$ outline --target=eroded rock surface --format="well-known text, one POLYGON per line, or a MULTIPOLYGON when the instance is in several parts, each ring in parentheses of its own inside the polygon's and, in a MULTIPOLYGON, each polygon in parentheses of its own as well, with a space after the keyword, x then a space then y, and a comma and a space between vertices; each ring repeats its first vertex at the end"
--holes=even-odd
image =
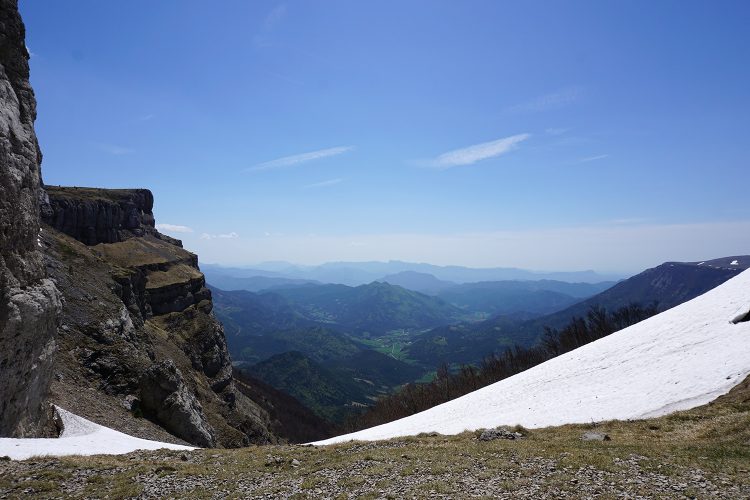
MULTIPOLYGON (((150 439, 163 439, 165 430, 180 439, 197 445, 230 447, 273 442, 268 414, 236 388, 223 329, 212 313, 211 294, 199 269, 197 256, 181 247, 179 242, 158 233, 154 228, 150 210, 143 210, 149 223, 139 235, 131 229, 117 228, 118 241, 91 245, 86 233, 72 231, 80 240, 45 224, 41 240, 49 273, 57 282, 66 302, 58 341, 60 345, 52 400, 64 408, 82 408, 81 416, 124 432, 150 439), (163 386, 159 374, 170 372, 170 362, 178 375, 164 376, 168 387, 163 386)), ((52 207, 62 191, 69 206, 85 206, 88 200, 132 199, 122 193, 147 193, 141 199, 152 199, 148 190, 121 190, 56 188, 49 193, 52 207), (79 192, 84 199, 76 202, 74 194, 79 192)), ((101 234, 115 234, 102 227, 101 234)), ((117 217, 104 219, 117 223, 117 217)))
POLYGON ((133 237, 143 236, 147 234, 166 240, 181 247, 181 241, 159 233, 155 228, 155 220, 152 212, 154 200, 152 193, 146 189, 103 189, 80 187, 47 186, 41 205, 42 218, 43 222, 87 245, 96 245, 100 243, 117 243, 133 237))
POLYGON ((152 415, 159 421, 173 434, 189 442, 205 447, 213 447, 216 443, 213 429, 207 421, 201 405, 187 387, 181 373, 170 359, 155 364, 145 371, 140 380, 140 406, 145 413, 152 415))
POLYGON ((0 436, 35 436, 47 434, 50 421, 44 403, 50 383, 55 346, 54 337, 60 302, 56 286, 46 276, 38 241, 39 231, 39 200, 43 198, 40 169, 41 156, 33 126, 36 115, 36 103, 29 81, 28 53, 24 43, 25 29, 18 12, 16 0, 0 0, 0 436))

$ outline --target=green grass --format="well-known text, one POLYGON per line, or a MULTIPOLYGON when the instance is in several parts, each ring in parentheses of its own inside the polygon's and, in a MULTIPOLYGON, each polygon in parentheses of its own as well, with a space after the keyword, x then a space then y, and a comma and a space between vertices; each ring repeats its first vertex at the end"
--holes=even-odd
POLYGON ((389 330, 386 334, 375 337, 365 338, 355 337, 354 340, 381 353, 403 362, 414 364, 415 360, 408 358, 408 348, 411 343, 411 339, 414 333, 407 329, 389 330))

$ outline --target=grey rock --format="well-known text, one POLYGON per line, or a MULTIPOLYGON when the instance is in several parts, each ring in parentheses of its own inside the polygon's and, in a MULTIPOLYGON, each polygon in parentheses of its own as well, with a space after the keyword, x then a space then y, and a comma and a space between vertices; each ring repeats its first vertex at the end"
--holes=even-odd
POLYGON ((53 372, 54 337, 61 305, 58 292, 53 282, 47 279, 40 250, 42 245, 39 240, 40 200, 44 198, 40 169, 41 156, 34 130, 36 103, 29 81, 28 53, 25 46, 25 30, 15 0, 0 0, 0 382, 0 436, 26 437, 48 435, 52 432, 51 414, 45 404, 53 372))
MULTIPOLYGON (((152 193, 146 189, 105 189, 73 187, 47 186, 47 198, 42 205, 42 216, 45 223, 87 245, 96 245, 100 243, 113 243, 148 234, 160 236, 155 229, 155 220, 152 212, 154 199, 152 193)), ((174 243, 182 244, 177 240, 166 237, 174 243)))
POLYGON ((186 385, 181 373, 171 360, 165 360, 150 367, 142 376, 140 382, 140 397, 141 407, 145 414, 153 417, 168 430, 177 436, 193 444, 204 447, 213 447, 216 443, 214 430, 207 421, 200 403, 186 385))
POLYGON ((587 431, 580 437, 584 441, 611 441, 611 437, 604 433, 591 431, 587 431))
POLYGON ((507 429, 503 428, 497 429, 486 429, 481 432, 478 439, 482 441, 490 441, 498 439, 505 439, 512 440, 517 439, 523 437, 523 434, 517 432, 513 432, 507 429))
POLYGON ((138 398, 132 394, 128 394, 123 400, 123 407, 129 411, 133 411, 140 407, 140 402, 138 398))

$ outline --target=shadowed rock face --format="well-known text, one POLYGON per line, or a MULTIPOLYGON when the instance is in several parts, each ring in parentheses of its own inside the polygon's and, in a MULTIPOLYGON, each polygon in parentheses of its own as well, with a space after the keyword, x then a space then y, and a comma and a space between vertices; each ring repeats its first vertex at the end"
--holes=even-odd
POLYGON ((41 156, 33 126, 36 115, 36 103, 29 82, 28 52, 25 47, 25 29, 19 14, 16 0, 0 0, 0 436, 36 436, 45 434, 49 421, 43 404, 49 387, 55 346, 54 337, 60 302, 56 286, 46 276, 39 247, 39 200, 43 198, 40 170, 41 156))
POLYGON ((87 245, 96 245, 100 243, 114 243, 123 241, 129 238, 151 234, 181 247, 181 241, 156 232, 152 210, 154 201, 152 193, 146 189, 105 189, 76 187, 46 186, 46 198, 42 200, 42 218, 43 222, 87 245))

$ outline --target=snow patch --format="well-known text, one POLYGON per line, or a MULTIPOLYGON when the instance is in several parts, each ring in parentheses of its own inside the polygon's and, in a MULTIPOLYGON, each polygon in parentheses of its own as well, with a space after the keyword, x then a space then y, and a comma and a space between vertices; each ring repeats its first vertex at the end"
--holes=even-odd
POLYGON ((0 438, 0 456, 7 456, 15 460, 22 460, 37 456, 94 455, 102 454, 111 455, 123 454, 138 450, 153 450, 165 448, 175 450, 193 450, 193 447, 136 438, 100 425, 78 416, 59 407, 54 407, 62 421, 64 430, 59 438, 0 438))
POLYGON ((738 266, 739 264, 738 260, 734 260, 729 264, 733 266, 738 266))
POLYGON ((420 413, 372 428, 314 443, 322 445, 354 440, 372 441, 433 431, 448 435, 476 429, 518 424, 531 428, 596 421, 634 419, 656 416, 705 404, 728 391, 750 374, 750 321, 733 324, 740 311, 750 311, 750 270, 747 270, 703 295, 620 331, 541 364, 526 371, 420 413))

